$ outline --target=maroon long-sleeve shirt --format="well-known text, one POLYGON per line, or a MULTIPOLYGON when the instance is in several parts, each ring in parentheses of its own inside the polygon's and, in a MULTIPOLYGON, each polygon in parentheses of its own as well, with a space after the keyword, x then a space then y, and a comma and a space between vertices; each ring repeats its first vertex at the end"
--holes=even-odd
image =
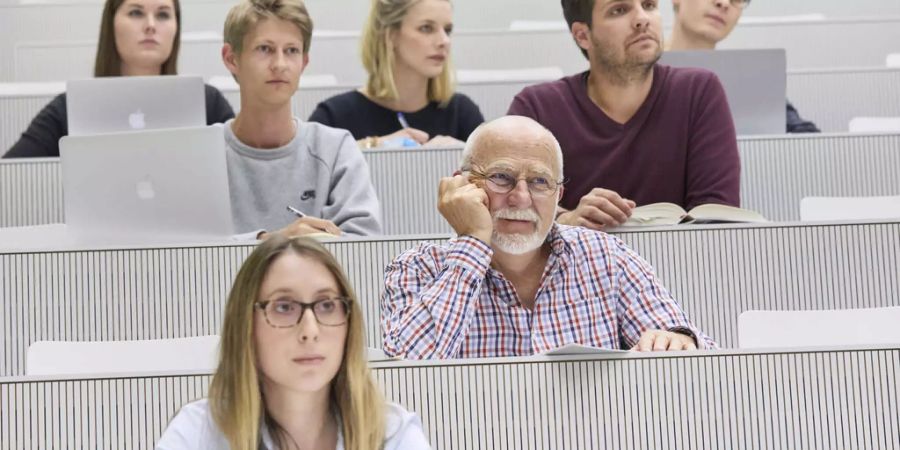
POLYGON ((735 129, 724 90, 715 74, 706 70, 655 65, 650 93, 633 117, 624 124, 619 124, 607 116, 589 97, 587 91, 587 72, 526 88, 515 97, 509 109, 509 114, 531 117, 549 129, 559 141, 563 150, 566 185, 561 205, 569 210, 575 208, 581 198, 596 187, 611 189, 641 205, 658 202, 672 202, 688 209, 706 202, 739 206, 740 165, 735 129))

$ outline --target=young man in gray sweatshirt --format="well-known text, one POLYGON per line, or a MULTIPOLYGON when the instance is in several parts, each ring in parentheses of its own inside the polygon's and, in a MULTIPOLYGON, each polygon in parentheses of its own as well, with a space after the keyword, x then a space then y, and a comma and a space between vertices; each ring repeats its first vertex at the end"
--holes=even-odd
POLYGON ((320 233, 363 236, 381 234, 380 207, 371 182, 367 164, 350 133, 315 123, 303 122, 291 114, 291 99, 297 88, 300 76, 308 63, 312 22, 301 0, 272 1, 251 0, 241 2, 231 9, 225 23, 223 61, 240 85, 241 107, 238 117, 224 124, 230 191, 235 231, 245 237, 265 239, 271 232, 292 236, 320 233))

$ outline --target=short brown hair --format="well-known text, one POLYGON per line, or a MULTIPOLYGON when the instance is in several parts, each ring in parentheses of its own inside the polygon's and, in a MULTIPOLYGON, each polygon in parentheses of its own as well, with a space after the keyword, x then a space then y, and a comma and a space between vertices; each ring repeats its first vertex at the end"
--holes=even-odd
MULTIPOLYGON (((394 52, 388 41, 388 34, 401 26, 402 20, 410 9, 421 0, 372 0, 371 10, 362 35, 361 52, 363 65, 368 73, 366 92, 377 99, 394 100, 399 96, 393 76, 394 52)), ((453 96, 455 88, 455 82, 451 60, 448 56, 441 74, 427 82, 427 97, 429 101, 438 102, 443 106, 447 105, 453 96)))
MULTIPOLYGON (((589 28, 592 27, 592 14, 596 1, 597 0, 561 0, 563 14, 570 30, 571 30, 573 23, 578 22, 585 23, 589 28)), ((585 58, 588 58, 588 54, 586 50, 579 47, 585 58)))
POLYGON ((235 53, 241 53, 245 35, 262 19, 274 18, 290 22, 297 26, 301 33, 303 41, 303 53, 308 54, 310 48, 313 29, 313 23, 305 5, 302 0, 244 0, 231 8, 225 22, 223 35, 225 43, 229 44, 235 53))
MULTIPOLYGON (((102 14, 100 32, 95 60, 94 77, 103 77, 121 76, 122 59, 118 52, 115 40, 114 20, 117 11, 126 0, 106 0, 102 14)), ((177 75, 177 63, 180 46, 181 24, 181 13, 179 0, 172 0, 177 27, 170 55, 163 64, 160 71, 160 75, 177 75)))

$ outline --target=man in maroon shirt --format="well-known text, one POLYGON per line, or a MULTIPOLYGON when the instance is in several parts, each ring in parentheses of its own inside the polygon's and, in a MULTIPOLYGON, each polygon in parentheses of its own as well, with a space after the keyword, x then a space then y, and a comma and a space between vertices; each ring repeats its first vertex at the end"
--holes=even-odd
POLYGON ((734 125, 723 88, 714 73, 701 69, 675 68, 656 64, 662 52, 661 20, 657 0, 562 0, 563 11, 575 41, 590 62, 590 71, 556 81, 528 87, 516 96, 509 109, 509 114, 531 117, 552 131, 562 146, 567 183, 561 205, 564 209, 557 219, 561 223, 599 229, 624 223, 635 206, 658 202, 676 203, 687 209, 707 202, 739 206, 740 165, 734 125))

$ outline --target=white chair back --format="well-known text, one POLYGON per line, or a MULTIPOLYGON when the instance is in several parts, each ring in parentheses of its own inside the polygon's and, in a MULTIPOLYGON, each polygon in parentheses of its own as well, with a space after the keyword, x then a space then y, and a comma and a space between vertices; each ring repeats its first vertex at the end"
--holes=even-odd
POLYGON ((806 197, 801 200, 800 207, 800 213, 801 221, 864 220, 893 219, 900 219, 900 196, 882 196, 878 197, 806 197))
POLYGON ((886 60, 886 66, 889 68, 900 68, 900 53, 893 53, 887 55, 886 60))
POLYGON ((900 307, 836 310, 784 311, 746 311, 738 317, 738 339, 740 348, 816 347, 823 346, 873 345, 884 344, 900 344, 900 307))
POLYGON ((214 371, 217 361, 219 340, 219 336, 201 336, 195 337, 155 340, 72 342, 44 341, 34 342, 27 350, 26 375, 39 375, 115 374, 154 371, 214 371))
POLYGON ((859 133, 897 132, 900 132, 900 117, 854 117, 849 123, 849 131, 859 133))

